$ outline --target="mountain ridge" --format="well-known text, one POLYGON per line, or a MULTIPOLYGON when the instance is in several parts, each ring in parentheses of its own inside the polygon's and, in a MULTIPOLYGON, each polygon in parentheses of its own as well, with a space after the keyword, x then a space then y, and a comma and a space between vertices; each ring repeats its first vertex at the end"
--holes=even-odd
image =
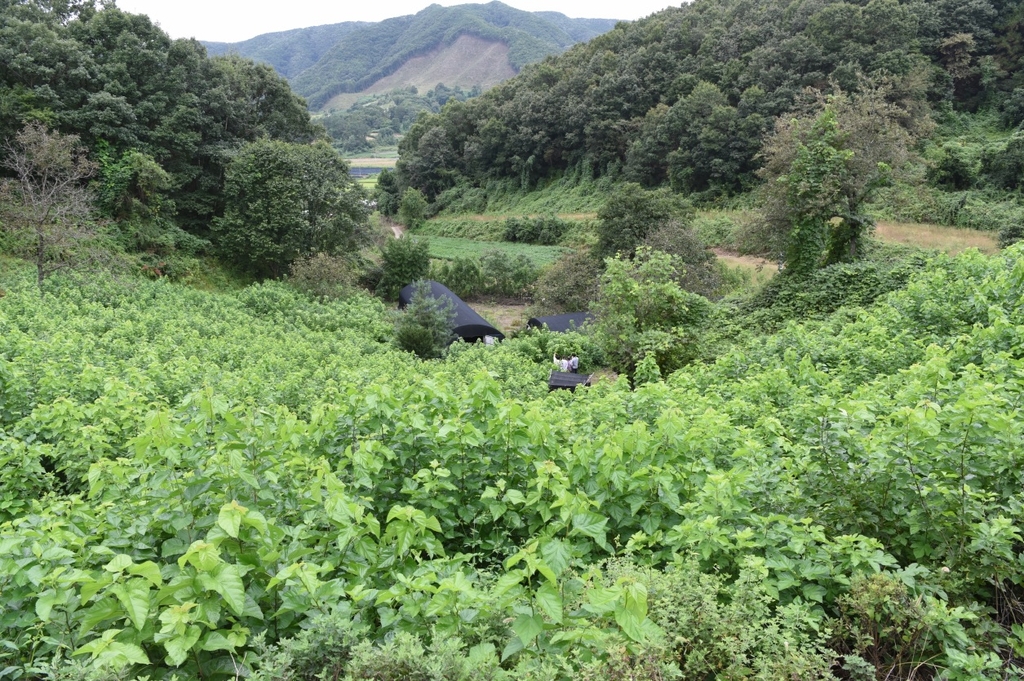
MULTIPOLYGON (((204 43, 211 55, 234 53, 267 63, 289 80, 296 92, 306 98, 311 109, 318 110, 338 94, 360 92, 397 71, 409 60, 452 45, 460 36, 467 35, 508 45, 508 60, 513 72, 517 72, 525 65, 564 51, 576 43, 588 40, 614 27, 619 21, 612 19, 575 19, 556 12, 527 12, 515 9, 495 0, 485 4, 469 4, 446 7, 434 4, 413 15, 396 17, 379 22, 347 22, 260 35, 238 43, 204 43)), ((468 83, 444 83, 448 85, 476 85, 468 83)))

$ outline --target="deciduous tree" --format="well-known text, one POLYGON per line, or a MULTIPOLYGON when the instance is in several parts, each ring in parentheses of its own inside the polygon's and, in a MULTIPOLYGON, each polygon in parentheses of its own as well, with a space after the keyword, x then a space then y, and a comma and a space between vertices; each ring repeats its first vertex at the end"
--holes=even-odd
POLYGON ((46 276, 73 263, 83 241, 94 234, 88 221, 91 211, 90 195, 84 183, 95 171, 95 165, 89 161, 76 136, 57 134, 38 122, 26 126, 14 139, 3 145, 3 165, 13 173, 13 179, 3 181, 1 201, 5 226, 12 232, 16 248, 30 258, 36 266, 38 284, 41 289, 46 276))
POLYGON ((864 213, 864 206, 878 189, 889 184, 909 159, 913 133, 928 130, 926 125, 908 121, 908 104, 897 99, 898 91, 891 83, 865 83, 861 92, 853 94, 840 92, 821 100, 817 113, 778 120, 774 135, 766 142, 763 152, 765 163, 760 173, 765 182, 764 190, 762 246, 780 257, 791 272, 805 272, 821 265, 855 259, 860 255, 862 238, 874 227, 873 219, 864 213))
POLYGON ((368 213, 363 193, 348 174, 348 165, 330 146, 322 142, 306 145, 263 139, 244 146, 229 165, 226 182, 226 209, 224 217, 213 223, 219 246, 226 257, 260 276, 280 276, 296 258, 317 252, 334 255, 351 251, 365 239, 368 213))
POLYGON ((596 315, 594 330, 613 367, 632 378, 643 358, 652 356, 663 376, 695 359, 701 328, 710 310, 710 304, 702 297, 684 290, 677 282, 679 273, 672 257, 665 253, 640 246, 631 260, 620 257, 606 259, 606 271, 601 278, 600 293, 592 308, 596 315))

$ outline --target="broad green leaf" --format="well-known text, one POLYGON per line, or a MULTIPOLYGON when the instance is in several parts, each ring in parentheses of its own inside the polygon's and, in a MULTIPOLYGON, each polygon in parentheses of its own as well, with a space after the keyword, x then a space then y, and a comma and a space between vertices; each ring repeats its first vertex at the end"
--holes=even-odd
POLYGON ((602 548, 609 549, 606 540, 606 534, 605 530, 608 520, 607 518, 591 511, 573 514, 572 519, 573 531, 581 533, 594 539, 602 548))
POLYGON ((642 624, 643 620, 637 616, 635 612, 621 606, 616 608, 615 613, 615 618, 616 622, 627 636, 634 641, 642 643, 645 639, 645 633, 642 624))
POLYGON ((128 574, 142 577, 155 587, 159 587, 163 584, 159 566, 151 561, 147 561, 141 564, 134 565, 128 568, 128 574))
POLYGON ((809 601, 822 603, 827 592, 825 588, 819 584, 807 583, 802 586, 801 590, 804 597, 809 601))
POLYGON ((83 633, 88 632, 100 623, 119 617, 123 616, 123 610, 116 598, 107 596, 99 600, 87 609, 81 617, 80 623, 83 633))
POLYGON ((242 523, 257 530, 258 534, 261 536, 265 536, 269 533, 268 524, 263 514, 257 511, 250 510, 242 516, 242 523))
POLYGON ((233 500, 229 503, 222 506, 219 512, 217 524, 232 538, 237 538, 243 517, 246 513, 248 509, 233 500))
POLYGON ((170 666, 180 666, 187 658, 189 652, 200 638, 201 630, 199 626, 192 625, 187 628, 184 634, 173 637, 163 642, 163 646, 167 652, 166 661, 170 666))
POLYGON ((559 624, 562 622, 563 610, 563 604, 561 596, 557 588, 550 583, 545 583, 536 591, 536 601, 542 612, 554 623, 559 624))
POLYGON ((234 651, 236 647, 222 632, 214 630, 207 633, 199 649, 206 651, 216 651, 220 650, 229 651, 234 651))
POLYGON ((540 549, 542 558, 547 565, 553 570, 556 575, 561 575, 563 571, 567 568, 571 555, 569 547, 563 542, 556 538, 550 538, 543 542, 540 549))
POLYGON ((58 596, 54 591, 48 590, 36 600, 35 611, 40 620, 44 622, 49 621, 50 615, 53 607, 57 601, 58 596))
POLYGON ((223 559, 220 557, 218 549, 213 544, 202 541, 195 541, 188 549, 178 560, 179 567, 183 567, 187 564, 191 564, 198 570, 208 572, 214 570, 219 564, 223 563, 223 559))
POLYGON ((221 595, 235 615, 241 616, 245 607, 245 588, 237 565, 224 563, 216 571, 210 574, 210 580, 211 588, 221 595))
POLYGON ((523 614, 518 617, 511 627, 524 646, 529 645, 543 630, 543 619, 538 615, 531 616, 523 614))
POLYGON ((144 579, 133 579, 123 584, 116 585, 110 590, 117 598, 133 623, 137 630, 141 631, 144 627, 148 616, 150 605, 150 587, 144 579))
POLYGON ((125 554, 118 554, 104 566, 105 570, 113 573, 123 571, 133 564, 132 558, 125 554))

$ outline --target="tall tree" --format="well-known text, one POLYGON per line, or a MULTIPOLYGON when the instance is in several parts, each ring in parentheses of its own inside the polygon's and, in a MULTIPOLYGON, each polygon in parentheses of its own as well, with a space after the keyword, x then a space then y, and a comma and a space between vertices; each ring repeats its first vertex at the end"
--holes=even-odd
POLYGON ((351 253, 365 238, 368 213, 362 191, 349 176, 346 162, 325 142, 306 145, 263 139, 244 146, 227 168, 225 215, 214 222, 214 232, 224 256, 260 276, 280 276, 297 257, 317 252, 332 254, 351 253))
POLYGON ((73 263, 80 243, 93 234, 87 221, 91 211, 90 196, 83 182, 95 172, 95 165, 87 159, 85 150, 80 147, 76 136, 51 132, 41 123, 28 124, 13 140, 5 143, 3 165, 15 175, 0 185, 0 196, 5 226, 13 232, 16 246, 35 263, 37 274, 37 283, 41 291, 46 276, 73 263))
POLYGON ((864 206, 878 189, 889 184, 907 163, 914 134, 927 130, 927 124, 912 121, 908 103, 898 100, 898 91, 891 83, 866 84, 861 92, 853 94, 839 92, 820 101, 818 113, 778 120, 774 134, 765 144, 763 155, 765 160, 761 175, 765 182, 763 196, 763 244, 767 250, 777 254, 791 272, 806 272, 822 265, 858 258, 863 238, 874 226, 873 219, 864 213, 864 206))

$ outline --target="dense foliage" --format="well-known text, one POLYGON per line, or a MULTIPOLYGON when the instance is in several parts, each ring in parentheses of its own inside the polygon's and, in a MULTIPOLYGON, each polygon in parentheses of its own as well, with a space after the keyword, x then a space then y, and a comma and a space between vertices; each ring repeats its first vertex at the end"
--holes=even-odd
MULTIPOLYGON (((1019 673, 1021 572, 1020 373, 1024 252, 1012 249, 992 259, 975 254, 934 260, 872 308, 847 308, 820 322, 788 326, 658 381, 656 372, 635 393, 620 381, 569 396, 546 393, 548 334, 531 334, 495 347, 455 345, 443 362, 428 364, 390 348, 391 326, 381 305, 361 296, 342 302, 313 303, 279 284, 258 285, 233 295, 199 293, 161 282, 109 283, 50 280, 41 299, 30 277, 6 281, 0 304, 0 514, 1 659, 17 679, 46 676, 55 664, 66 679, 85 675, 78 665, 130 666, 152 678, 233 678, 238 664, 274 679, 335 668, 354 675, 466 665, 497 678, 511 669, 518 678, 650 678, 681 668, 686 679, 755 670, 765 678, 824 678, 833 663, 905 677, 914 667, 952 679, 1004 678, 1019 673)), ((646 256, 622 269, 645 267, 646 256)))
MULTIPOLYGON (((431 199, 462 185, 514 184, 527 188, 565 173, 584 178, 608 175, 623 176, 651 187, 669 183, 676 190, 710 197, 742 191, 754 186, 762 138, 777 118, 794 110, 804 88, 857 90, 860 75, 893 77, 902 89, 897 98, 915 91, 935 108, 1014 110, 1020 96, 1020 4, 1012 1, 876 0, 869 2, 704 0, 667 10, 631 24, 625 24, 561 56, 524 69, 520 75, 479 98, 449 106, 443 113, 419 123, 402 142, 400 169, 406 182, 423 190, 431 199)), ((1010 125, 1017 124, 1012 112, 1003 118, 1010 125)))
POLYGON ((325 141, 312 146, 262 139, 243 146, 227 167, 225 185, 225 214, 214 221, 213 232, 226 259, 261 276, 281 276, 296 259, 318 253, 332 255, 353 254, 366 239, 367 210, 363 192, 349 175, 348 166, 325 141))
POLYGON ((150 206, 160 196, 162 217, 173 216, 178 224, 194 234, 208 237, 211 218, 222 215, 224 172, 236 147, 263 137, 305 144, 324 133, 312 125, 304 103, 270 67, 236 57, 207 58, 204 47, 192 40, 172 40, 145 16, 129 14, 111 5, 4 0, 0 4, 0 140, 10 140, 26 123, 37 121, 63 133, 76 134, 95 159, 106 158, 103 176, 106 209, 116 217, 130 184, 138 179, 140 167, 156 165, 168 178, 151 187, 150 206))

